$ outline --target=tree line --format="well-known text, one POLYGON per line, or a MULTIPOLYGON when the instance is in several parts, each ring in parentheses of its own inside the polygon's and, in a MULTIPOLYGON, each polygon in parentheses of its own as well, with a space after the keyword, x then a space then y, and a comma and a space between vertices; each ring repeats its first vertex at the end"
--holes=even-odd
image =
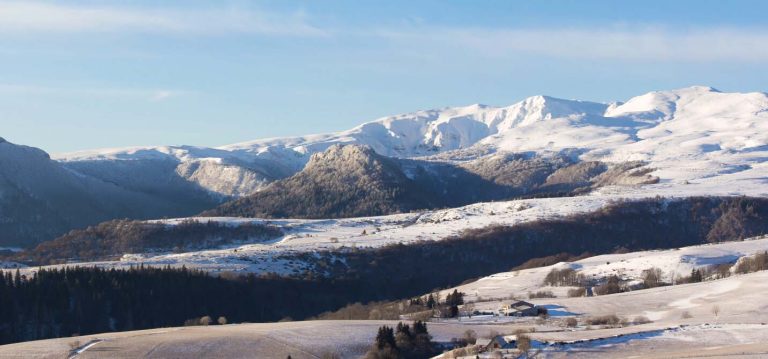
POLYGON ((205 324, 211 322, 210 318, 220 318, 217 322, 270 322, 288 318, 302 319, 320 312, 338 308, 349 302, 350 298, 367 297, 365 283, 341 282, 321 279, 309 281, 271 276, 210 276, 204 272, 186 269, 137 267, 125 270, 73 267, 57 269, 42 269, 26 277, 18 271, 0 271, 0 344, 31 340, 106 332, 134 330, 184 325, 192 323, 205 324))

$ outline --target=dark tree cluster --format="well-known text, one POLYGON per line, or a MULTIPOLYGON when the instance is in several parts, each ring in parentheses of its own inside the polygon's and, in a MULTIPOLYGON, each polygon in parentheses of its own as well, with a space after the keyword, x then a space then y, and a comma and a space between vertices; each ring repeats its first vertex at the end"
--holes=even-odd
POLYGON ((373 345, 366 355, 366 359, 416 359, 429 358, 437 354, 436 348, 429 335, 426 323, 421 321, 415 321, 412 326, 399 322, 395 329, 388 326, 383 326, 379 328, 373 345))
POLYGON ((689 283, 698 283, 703 281, 704 280, 703 271, 699 269, 693 269, 690 276, 688 280, 689 283))
POLYGON ((421 306, 428 309, 433 309, 437 307, 438 303, 434 295, 431 293, 424 297, 419 297, 413 298, 408 302, 412 306, 421 306))
POLYGON ((464 292, 458 292, 455 288, 452 293, 449 293, 446 297, 445 305, 448 309, 449 316, 453 318, 458 316, 459 312, 458 306, 464 304, 464 292))

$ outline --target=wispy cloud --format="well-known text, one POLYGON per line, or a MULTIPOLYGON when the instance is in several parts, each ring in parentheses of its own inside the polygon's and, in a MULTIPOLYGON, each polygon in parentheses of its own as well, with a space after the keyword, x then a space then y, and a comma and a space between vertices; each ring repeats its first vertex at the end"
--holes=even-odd
POLYGON ((768 61, 768 28, 721 28, 677 29, 649 26, 636 26, 631 28, 624 27, 590 28, 546 28, 504 29, 419 27, 381 30, 374 32, 379 36, 394 41, 422 45, 425 49, 437 46, 443 50, 452 48, 458 51, 470 50, 481 56, 500 58, 530 55, 535 55, 559 58, 658 61, 768 61))
POLYGON ((163 101, 172 97, 179 95, 179 93, 175 91, 161 90, 157 91, 154 91, 156 92, 152 95, 151 100, 156 102, 163 101))
POLYGON ((192 92, 183 90, 161 89, 144 89, 122 88, 104 88, 64 87, 33 85, 15 84, 0 84, 0 95, 43 96, 69 96, 99 98, 120 98, 158 102, 185 95, 191 94, 192 92))
POLYGON ((164 9, 145 9, 122 7, 94 7, 58 5, 28 1, 0 3, 0 32, 19 32, 23 33, 44 32, 125 32, 209 34, 242 33, 270 35, 301 36, 325 36, 327 32, 308 23, 306 14, 298 12, 284 14, 247 8, 237 8, 194 10, 164 9))

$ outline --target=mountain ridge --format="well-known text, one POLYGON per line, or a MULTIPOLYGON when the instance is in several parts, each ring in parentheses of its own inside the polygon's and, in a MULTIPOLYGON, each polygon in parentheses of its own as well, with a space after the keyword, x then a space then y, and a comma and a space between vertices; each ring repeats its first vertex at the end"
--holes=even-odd
POLYGON ((383 117, 340 132, 300 136, 260 139, 211 148, 195 146, 150 146, 74 152, 54 155, 54 159, 66 162, 94 160, 144 159, 150 156, 176 158, 181 161, 206 158, 243 159, 261 158, 287 161, 298 159, 306 163, 310 154, 321 151, 335 143, 355 143, 369 145, 380 154, 397 157, 410 157, 465 148, 491 136, 516 128, 524 127, 547 120, 584 116, 587 125, 593 124, 590 119, 602 126, 641 127, 661 122, 668 118, 673 110, 667 107, 677 99, 716 94, 739 98, 767 97, 764 93, 724 93, 710 87, 695 86, 681 89, 666 91, 655 91, 634 97, 625 102, 601 103, 576 100, 568 100, 542 95, 529 97, 507 107, 496 107, 481 105, 425 110, 383 117), (487 126, 482 135, 472 134, 473 125, 466 122, 487 126), (462 126, 470 126, 460 133, 451 133, 462 126), (390 140, 386 137, 393 137, 401 141, 390 140), (453 142, 447 140, 453 136, 453 142))

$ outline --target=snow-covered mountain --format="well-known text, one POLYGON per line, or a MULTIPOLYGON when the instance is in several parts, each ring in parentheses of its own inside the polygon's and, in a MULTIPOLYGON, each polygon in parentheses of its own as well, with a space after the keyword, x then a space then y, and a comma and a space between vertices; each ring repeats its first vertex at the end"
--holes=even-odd
POLYGON ((108 178, 117 165, 124 169, 120 178, 109 178, 115 181, 136 181, 147 174, 147 166, 138 164, 165 161, 176 165, 155 170, 173 172, 202 188, 224 196, 242 196, 263 188, 266 184, 297 172, 309 161, 310 156, 335 144, 359 144, 369 146, 381 155, 405 158, 429 156, 447 160, 465 159, 500 152, 557 152, 589 160, 616 162, 639 160, 649 162, 663 181, 690 181, 748 169, 761 164, 768 147, 768 96, 764 93, 723 93, 709 87, 696 87, 648 93, 626 101, 608 104, 534 96, 507 107, 494 107, 481 105, 421 111, 382 118, 339 133, 259 140, 213 148, 174 146, 110 149, 62 154, 54 157, 68 167, 98 178, 108 178))
POLYGON ((117 184, 81 174, 64 167, 58 162, 51 160, 48 154, 37 148, 13 144, 0 138, 0 246, 24 246, 51 239, 73 228, 79 228, 113 218, 152 218, 173 215, 187 215, 196 213, 217 203, 206 194, 198 199, 189 193, 175 197, 171 194, 161 195, 128 189, 117 184))

